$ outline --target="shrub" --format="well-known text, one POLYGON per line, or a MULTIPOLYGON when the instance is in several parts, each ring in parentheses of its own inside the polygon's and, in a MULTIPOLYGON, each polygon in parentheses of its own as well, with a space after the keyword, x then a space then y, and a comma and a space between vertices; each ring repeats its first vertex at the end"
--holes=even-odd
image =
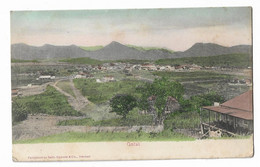
POLYGON ((135 97, 134 97, 130 95, 124 94, 120 94, 115 96, 110 100, 110 105, 112 109, 113 110, 110 112, 114 112, 119 115, 123 116, 123 119, 126 119, 126 116, 129 112, 131 110, 137 105, 135 97))
POLYGON ((15 102, 13 102, 12 107, 12 124, 16 124, 14 123, 22 121, 26 119, 28 114, 27 115, 27 110, 25 106, 21 103, 15 102))

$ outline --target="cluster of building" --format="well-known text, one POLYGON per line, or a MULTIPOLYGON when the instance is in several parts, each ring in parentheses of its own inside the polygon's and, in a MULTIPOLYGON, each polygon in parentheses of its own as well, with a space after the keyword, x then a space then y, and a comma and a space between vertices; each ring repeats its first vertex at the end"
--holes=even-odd
POLYGON ((165 65, 156 65, 151 63, 137 64, 125 63, 119 62, 115 62, 117 63, 105 63, 101 65, 90 65, 82 67, 77 68, 82 71, 118 71, 122 70, 123 71, 130 72, 133 70, 139 70, 158 71, 172 71, 191 70, 198 70, 202 69, 202 67, 195 64, 188 64, 175 66, 165 65))

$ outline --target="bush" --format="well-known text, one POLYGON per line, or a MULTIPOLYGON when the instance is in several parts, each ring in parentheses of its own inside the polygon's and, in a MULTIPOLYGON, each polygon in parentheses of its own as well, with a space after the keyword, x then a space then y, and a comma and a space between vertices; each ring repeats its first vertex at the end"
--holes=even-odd
POLYGON ((28 114, 27 115, 27 110, 25 106, 21 103, 15 102, 13 102, 12 107, 12 124, 16 124, 14 123, 22 121, 26 119, 28 114))
POLYGON ((123 119, 126 119, 126 116, 129 112, 131 110, 135 107, 136 107, 137 103, 135 97, 134 97, 130 95, 124 94, 120 94, 115 96, 110 100, 110 106, 112 109, 111 113, 112 112, 114 112, 119 115, 123 116, 123 119))

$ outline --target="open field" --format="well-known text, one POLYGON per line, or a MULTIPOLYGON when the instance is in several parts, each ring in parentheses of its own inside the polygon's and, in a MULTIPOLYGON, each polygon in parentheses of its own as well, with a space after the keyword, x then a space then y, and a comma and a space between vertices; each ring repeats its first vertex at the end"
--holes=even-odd
POLYGON ((87 105, 82 109, 79 111, 82 113, 87 117, 92 119, 96 121, 101 120, 111 119, 118 118, 118 114, 117 116, 116 113, 111 113, 111 107, 110 109, 109 104, 98 104, 90 103, 87 105))
POLYGON ((65 143, 74 142, 89 142, 116 141, 194 141, 195 139, 181 134, 168 131, 163 131, 163 132, 156 134, 152 134, 141 132, 135 132, 131 133, 123 132, 114 132, 116 133, 110 132, 88 133, 72 132, 68 132, 44 137, 36 138, 38 139, 24 140, 14 142, 14 144, 23 144, 28 143, 26 144, 41 143, 62 143, 67 142, 65 143))
POLYGON ((133 126, 148 125, 152 125, 153 123, 153 119, 151 115, 142 115, 138 113, 138 109, 136 108, 135 108, 128 114, 125 120, 124 120, 119 116, 115 117, 115 118, 98 120, 94 121, 96 120, 89 118, 80 119, 70 120, 59 121, 58 125, 63 126, 73 125, 80 126, 133 126))
POLYGON ((224 97, 227 101, 228 100, 248 90, 250 88, 246 85, 230 85, 229 83, 232 79, 239 78, 251 78, 245 74, 245 76, 240 76, 235 75, 235 73, 228 74, 224 74, 218 71, 215 72, 211 71, 206 71, 200 70, 202 71, 198 71, 174 72, 153 72, 154 76, 167 77, 172 80, 180 82, 184 86, 185 90, 185 97, 188 98, 193 95, 206 93, 211 92, 215 92, 220 95, 224 97))
POLYGON ((205 57, 190 57, 171 59, 163 59, 155 61, 155 64, 162 65, 175 65, 192 64, 196 64, 200 66, 208 66, 213 67, 211 66, 220 67, 232 67, 243 68, 252 67, 252 57, 248 54, 227 54, 229 55, 224 55, 205 57))
POLYGON ((114 82, 97 83, 94 79, 74 79, 74 83, 76 88, 77 88, 81 91, 82 95, 87 97, 90 101, 96 104, 98 104, 106 102, 111 99, 114 95, 119 94, 129 93, 134 95, 135 96, 139 96, 139 94, 135 92, 136 87, 143 85, 143 81, 131 80, 125 80, 114 82))
POLYGON ((197 71, 179 72, 158 72, 160 71, 152 73, 155 74, 153 75, 164 77, 168 77, 173 80, 180 82, 186 82, 184 83, 191 82, 199 82, 212 81, 227 80, 232 78, 232 76, 231 75, 216 73, 217 72, 201 71, 197 71))
POLYGON ((69 104, 66 97, 59 92, 54 88, 51 86, 47 86, 46 90, 44 93, 36 95, 23 97, 16 97, 12 99, 14 104, 15 103, 22 104, 26 106, 26 111, 31 114, 35 114, 42 113, 51 115, 68 116, 78 116, 82 115, 81 113, 73 109, 69 104))
POLYGON ((26 86, 29 84, 36 85, 40 85, 49 82, 51 82, 51 80, 37 80, 38 77, 42 75, 49 75, 57 77, 55 78, 62 77, 66 77, 70 76, 75 72, 77 71, 75 66, 69 65, 63 65, 55 63, 50 63, 52 64, 46 63, 41 63, 43 62, 39 63, 15 63, 11 65, 11 78, 12 88, 18 88, 16 87, 26 86))

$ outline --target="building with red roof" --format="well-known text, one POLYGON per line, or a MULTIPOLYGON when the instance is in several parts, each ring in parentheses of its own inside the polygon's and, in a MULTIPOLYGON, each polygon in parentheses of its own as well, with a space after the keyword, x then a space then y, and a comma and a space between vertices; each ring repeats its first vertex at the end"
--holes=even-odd
POLYGON ((229 131, 236 133, 252 133, 253 131, 253 92, 254 91, 250 90, 240 95, 217 106, 207 106, 202 108, 204 112, 208 112, 208 124, 217 127, 223 128, 229 131))

